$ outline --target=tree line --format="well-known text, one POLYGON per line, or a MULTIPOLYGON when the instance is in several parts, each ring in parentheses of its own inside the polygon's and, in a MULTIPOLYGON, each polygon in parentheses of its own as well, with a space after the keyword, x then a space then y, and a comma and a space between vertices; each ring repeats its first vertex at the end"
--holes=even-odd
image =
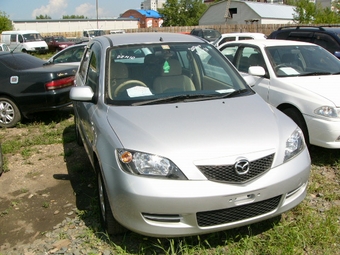
MULTIPOLYGON (((194 26, 199 24, 199 19, 207 9, 209 7, 201 1, 203 0, 167 0, 163 8, 157 10, 163 18, 163 22, 162 26, 166 27, 173 26, 194 26)), ((315 24, 340 24, 340 0, 333 1, 331 7, 323 8, 320 3, 313 3, 308 0, 287 0, 286 4, 294 6, 293 22, 297 24, 306 24, 310 25, 315 24)), ((7 30, 13 30, 13 26, 9 16, 4 12, 0 10, 0 32, 7 30)), ((88 19, 83 15, 64 15, 61 19, 88 19)), ((42 14, 36 17, 36 19, 51 19, 50 15, 42 14)), ((216 0, 213 2, 218 2, 221 0, 216 0)))

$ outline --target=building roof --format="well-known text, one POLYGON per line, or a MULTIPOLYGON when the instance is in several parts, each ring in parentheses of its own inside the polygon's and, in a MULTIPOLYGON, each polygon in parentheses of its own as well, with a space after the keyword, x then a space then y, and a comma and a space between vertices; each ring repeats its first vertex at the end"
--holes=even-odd
POLYGON ((280 4, 275 4, 258 2, 242 1, 239 2, 243 2, 247 5, 256 13, 262 18, 283 19, 293 19, 293 17, 295 6, 292 6, 280 4))
POLYGON ((139 10, 135 10, 137 11, 141 14, 147 17, 148 18, 159 18, 163 17, 156 11, 152 10, 145 10, 141 9, 139 10))

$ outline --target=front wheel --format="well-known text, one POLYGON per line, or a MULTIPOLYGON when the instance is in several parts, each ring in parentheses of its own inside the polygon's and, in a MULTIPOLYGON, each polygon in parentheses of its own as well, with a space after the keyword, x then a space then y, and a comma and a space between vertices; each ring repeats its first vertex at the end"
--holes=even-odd
POLYGON ((297 110, 292 108, 288 108, 288 109, 283 110, 283 114, 284 113, 288 116, 299 126, 302 131, 304 135, 305 141, 307 146, 310 147, 309 139, 309 135, 307 126, 303 117, 301 113, 297 110))
POLYGON ((98 198, 100 210, 101 221, 102 227, 106 230, 109 235, 116 235, 124 233, 128 230, 121 225, 120 225, 113 216, 110 204, 108 198, 104 182, 101 174, 100 171, 97 171, 98 194, 98 198))
POLYGON ((10 128, 16 126, 16 125, 21 119, 21 114, 18 108, 14 102, 8 98, 4 97, 0 97, 0 127, 10 128))

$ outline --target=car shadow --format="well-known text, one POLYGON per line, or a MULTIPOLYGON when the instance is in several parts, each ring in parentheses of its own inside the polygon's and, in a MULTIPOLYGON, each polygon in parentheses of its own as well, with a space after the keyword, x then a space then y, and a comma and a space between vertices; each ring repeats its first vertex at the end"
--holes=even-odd
POLYGON ((100 219, 96 186, 96 176, 93 170, 84 148, 76 143, 74 124, 64 129, 63 136, 64 155, 68 173, 69 174, 61 176, 59 175, 54 177, 58 179, 69 180, 76 197, 76 206, 78 210, 83 211, 79 216, 86 226, 94 232, 97 237, 111 245, 114 244, 121 247, 125 247, 125 251, 129 253, 147 253, 154 254, 162 253, 174 248, 179 250, 181 245, 185 244, 191 247, 197 245, 203 246, 207 249, 224 245, 231 241, 238 241, 245 237, 254 236, 258 235, 270 229, 280 222, 281 217, 277 217, 258 223, 247 226, 210 234, 196 236, 192 236, 180 238, 160 238, 148 237, 129 231, 123 235, 109 236, 105 234, 100 224, 100 219))
POLYGON ((335 159, 339 159, 340 157, 340 149, 328 149, 315 146, 311 146, 310 150, 309 148, 311 160, 313 165, 318 166, 331 165, 335 165, 333 164, 338 163, 333 160, 335 159))
POLYGON ((40 112, 32 114, 30 114, 27 118, 23 118, 21 122, 20 123, 24 125, 26 124, 35 123, 33 122, 41 123, 47 125, 53 123, 57 123, 70 118, 73 114, 73 106, 71 105, 57 110, 40 112))

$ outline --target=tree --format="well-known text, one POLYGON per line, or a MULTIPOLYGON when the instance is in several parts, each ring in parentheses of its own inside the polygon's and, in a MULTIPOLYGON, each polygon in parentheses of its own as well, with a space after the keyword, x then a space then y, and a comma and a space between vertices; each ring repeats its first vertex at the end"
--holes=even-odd
POLYGON ((62 19, 89 19, 83 15, 63 15, 62 19))
POLYGON ((333 2, 333 6, 334 10, 331 10, 331 8, 322 8, 321 4, 319 3, 314 4, 308 0, 291 0, 286 3, 290 5, 296 6, 294 9, 295 13, 293 16, 295 22, 301 24, 336 24, 340 22, 339 9, 338 7, 340 7, 339 0, 333 2))
POLYGON ((47 15, 43 16, 45 15, 43 15, 36 16, 36 19, 51 19, 51 17, 47 15))
POLYGON ((163 17, 163 26, 191 26, 198 25, 199 19, 207 8, 207 6, 200 0, 167 0, 163 8, 164 9, 158 9, 158 11, 163 17))
POLYGON ((294 22, 301 24, 310 24, 314 23, 315 16, 317 7, 317 5, 313 3, 308 0, 293 0, 286 2, 290 5, 296 6, 294 7, 295 14, 293 14, 293 18, 294 22))
POLYGON ((334 11, 333 11, 329 8, 326 8, 319 10, 316 16, 315 17, 314 24, 336 24, 340 23, 340 17, 338 13, 334 11))
POLYGON ((8 15, 4 12, 0 11, 0 34, 2 31, 13 30, 13 28, 12 21, 10 20, 8 15))

